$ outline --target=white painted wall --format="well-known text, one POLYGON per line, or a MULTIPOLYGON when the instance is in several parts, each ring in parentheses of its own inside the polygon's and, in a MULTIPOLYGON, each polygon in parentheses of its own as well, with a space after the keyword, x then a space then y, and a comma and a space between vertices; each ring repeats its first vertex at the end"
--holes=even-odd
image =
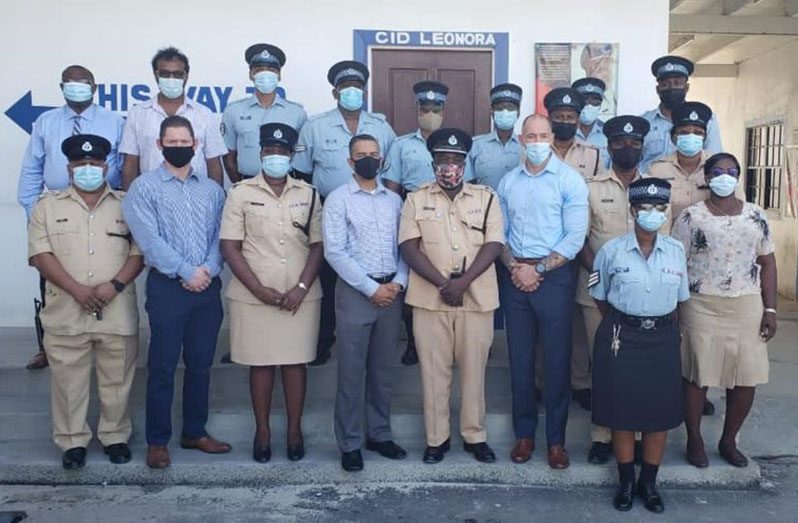
MULTIPOLYGON (((798 41, 739 64, 739 76, 735 79, 719 79, 701 78, 692 80, 688 99, 702 101, 708 104, 718 115, 725 150, 734 154, 744 165, 746 150, 745 127, 779 119, 784 120, 785 144, 797 146, 795 129, 798 127, 798 41)), ((774 233, 779 274, 779 292, 785 296, 795 300, 798 283, 798 220, 785 217, 783 211, 768 213, 774 233)), ((787 191, 785 179, 782 191, 787 191)))
MULTIPOLYGON (((657 103, 649 67, 652 60, 666 52, 668 27, 668 0, 578 0, 565 4, 559 0, 506 0, 500 4, 470 0, 350 0, 295 0, 291 2, 240 0, 186 2, 158 0, 121 1, 117 0, 6 0, 0 29, 0 69, 3 73, 0 107, 4 111, 31 89, 35 104, 55 106, 63 103, 58 87, 60 70, 75 62, 90 67, 99 83, 153 84, 149 62, 157 48, 173 44, 188 54, 191 64, 190 85, 235 85, 234 100, 243 96, 248 79, 242 51, 252 43, 263 41, 278 44, 288 55, 282 84, 291 98, 303 103, 310 114, 329 109, 332 103, 326 72, 332 62, 352 58, 353 29, 444 30, 510 32, 509 80, 525 87, 525 113, 533 107, 534 42, 616 42, 620 44, 619 112, 639 113, 657 103)), ((0 253, 4 299, 0 300, 0 326, 31 325, 31 301, 36 289, 36 273, 27 267, 24 213, 15 201, 18 167, 29 136, 0 114, 0 157, 5 165, 0 180, 0 226, 4 247, 0 253)))

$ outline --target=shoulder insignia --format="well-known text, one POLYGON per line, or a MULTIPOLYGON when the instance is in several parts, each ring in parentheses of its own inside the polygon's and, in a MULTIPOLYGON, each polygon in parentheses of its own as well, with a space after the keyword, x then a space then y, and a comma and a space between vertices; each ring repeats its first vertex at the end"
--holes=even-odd
POLYGON ((590 289, 594 287, 599 284, 601 279, 599 271, 593 271, 589 274, 587 284, 587 288, 590 289))

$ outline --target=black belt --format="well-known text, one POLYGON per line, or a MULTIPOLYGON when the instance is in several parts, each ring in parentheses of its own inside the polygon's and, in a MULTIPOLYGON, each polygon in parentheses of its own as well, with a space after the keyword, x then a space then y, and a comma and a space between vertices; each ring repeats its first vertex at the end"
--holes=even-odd
POLYGON ((628 325, 643 330, 654 330, 671 325, 674 321, 674 314, 672 313, 663 316, 649 317, 645 317, 629 315, 616 310, 615 313, 617 314, 619 321, 623 324, 628 325))
POLYGON ((379 284, 386 284, 392 282, 396 274, 397 273, 393 273, 391 274, 379 277, 369 275, 369 278, 378 283, 379 284))

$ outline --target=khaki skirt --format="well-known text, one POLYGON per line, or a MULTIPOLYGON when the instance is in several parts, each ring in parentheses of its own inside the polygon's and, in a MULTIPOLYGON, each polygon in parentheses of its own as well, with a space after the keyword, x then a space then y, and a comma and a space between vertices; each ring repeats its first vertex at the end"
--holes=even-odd
POLYGON ((231 343, 231 360, 236 363, 253 366, 291 365, 308 363, 315 358, 319 327, 321 300, 304 301, 295 315, 270 306, 247 303, 230 299, 229 304, 229 316, 231 343))
POLYGON ((680 308, 680 327, 682 334, 682 376, 698 386, 732 388, 739 386, 754 386, 767 383, 769 374, 767 346, 758 333, 764 309, 760 295, 746 295, 734 298, 727 298, 691 293, 691 298, 680 308))

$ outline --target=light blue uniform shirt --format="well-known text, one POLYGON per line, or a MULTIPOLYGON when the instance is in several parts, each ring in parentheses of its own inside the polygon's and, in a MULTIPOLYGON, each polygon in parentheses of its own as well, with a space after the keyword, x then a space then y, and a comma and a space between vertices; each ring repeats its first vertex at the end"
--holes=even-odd
MULTIPOLYGON (((312 174, 312 183, 324 198, 334 190, 352 180, 352 171, 348 163, 349 153, 349 142, 354 135, 350 132, 338 107, 328 111, 311 117, 301 130, 292 164, 294 170, 312 174)), ((384 158, 397 135, 386 121, 384 115, 362 111, 359 120, 356 134, 368 134, 377 139, 380 145, 380 154, 384 158)))
POLYGON ((610 157, 608 151, 608 140, 606 136, 603 132, 603 127, 605 123, 598 119, 594 123, 589 133, 586 137, 578 125, 576 136, 586 142, 598 148, 600 153, 600 163, 606 168, 610 168, 610 157))
POLYGON ((225 144, 230 151, 237 151, 237 161, 239 173, 247 177, 255 176, 261 172, 260 144, 260 126, 269 123, 282 123, 290 126, 299 132, 307 119, 307 115, 302 105, 285 99, 279 96, 275 96, 273 103, 270 107, 263 107, 254 95, 229 104, 223 114, 221 131, 225 144))
POLYGON ((543 171, 535 175, 528 173, 524 163, 505 175, 500 182, 497 190, 505 220, 505 237, 513 255, 522 258, 544 258, 554 251, 569 259, 575 258, 585 242, 588 225, 588 188, 581 175, 558 158, 552 153, 543 171))
POLYGON ((124 120, 119 114, 93 104, 78 115, 67 105, 47 111, 39 116, 34 123, 30 139, 23 158, 18 186, 18 201, 24 208, 29 218, 33 207, 46 187, 49 190, 62 190, 69 186, 69 177, 66 157, 61 150, 61 144, 67 138, 72 136, 76 118, 80 119, 80 134, 93 134, 106 138, 111 144, 111 151, 106 159, 108 166, 107 181, 112 188, 117 189, 121 187, 121 164, 118 151, 118 145, 121 139, 124 120))
POLYGON ((506 143, 502 143, 495 131, 474 138, 472 148, 468 156, 468 164, 472 171, 476 183, 488 186, 496 190, 504 175, 518 166, 522 161, 525 147, 518 141, 516 134, 512 134, 506 143))
POLYGON ((378 182, 376 190, 372 193, 362 190, 355 180, 350 178, 350 182, 333 191, 325 201, 323 208, 322 229, 325 258, 341 279, 367 297, 371 297, 380 285, 368 276, 381 277, 396 273, 392 281, 406 287, 408 279, 408 267, 401 258, 398 248, 398 232, 402 206, 401 198, 378 182))
POLYGON ((677 303, 687 301, 690 296, 685 252, 682 243, 662 233, 657 235, 655 246, 647 260, 640 249, 634 230, 609 241, 599 250, 594 261, 593 269, 601 274, 599 283, 590 289, 591 296, 597 300, 606 301, 616 309, 628 315, 648 317, 668 315, 675 310, 677 303))
MULTIPOLYGON (((649 121, 651 128, 644 141, 642 157, 639 168, 642 172, 648 172, 648 168, 653 161, 672 154, 676 152, 676 148, 671 138, 670 133, 673 126, 671 120, 663 116, 658 107, 643 113, 642 117, 649 121)), ((715 114, 708 123, 704 149, 711 155, 722 151, 721 137, 715 114)))
POLYGON ((218 276, 222 269, 223 263, 220 247, 220 227, 225 198, 224 190, 214 181, 205 176, 200 176, 193 170, 185 181, 178 180, 163 164, 157 169, 138 176, 131 185, 122 203, 122 210, 131 232, 145 259, 146 264, 169 277, 179 277, 186 281, 191 279, 198 266, 206 266, 212 278, 218 276))
MULTIPOLYGON (((435 175, 432 166, 432 157, 427 148, 426 139, 422 137, 421 130, 397 138, 390 147, 385 163, 385 170, 381 175, 381 179, 397 183, 409 192, 415 191, 423 184, 436 181, 435 175)), ((467 161, 463 177, 465 182, 471 181, 474 177, 467 161)))

